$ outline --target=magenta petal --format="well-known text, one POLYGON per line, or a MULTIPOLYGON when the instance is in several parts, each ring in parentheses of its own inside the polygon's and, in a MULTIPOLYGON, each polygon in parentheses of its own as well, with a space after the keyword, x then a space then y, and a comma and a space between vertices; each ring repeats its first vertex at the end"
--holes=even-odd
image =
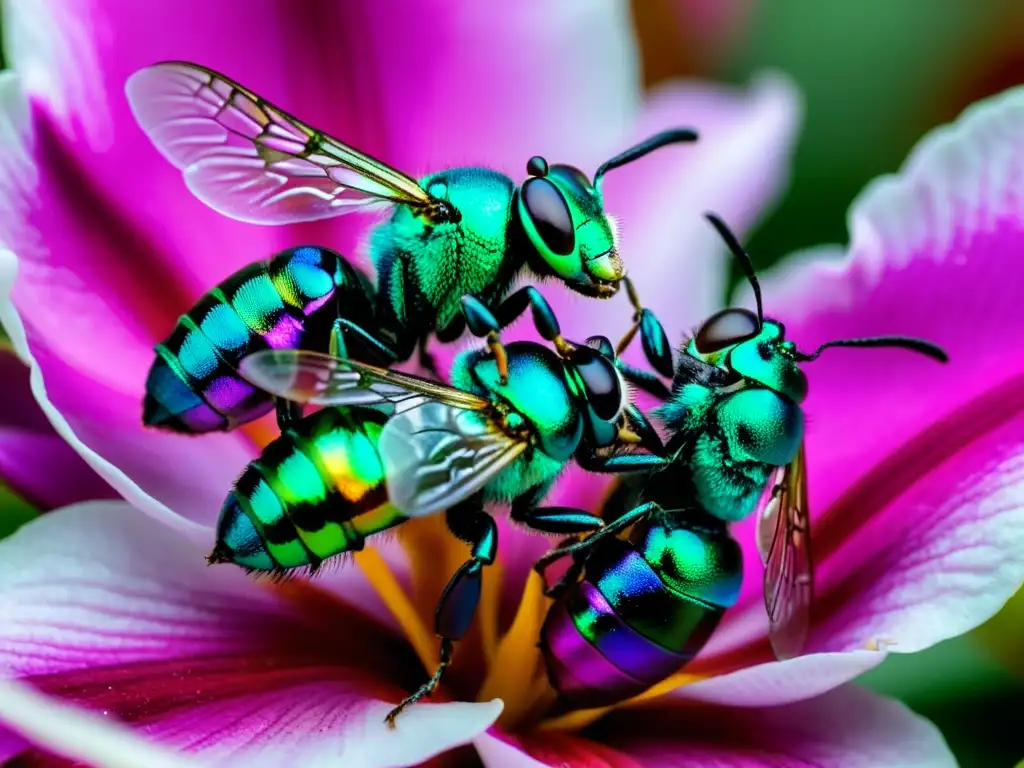
MULTIPOLYGON (((1024 440, 1024 324, 1020 310, 1019 254, 1024 247, 1024 202, 1018 183, 1024 171, 1024 89, 1016 89, 972 107, 958 121, 925 137, 897 175, 875 181, 850 209, 852 243, 844 259, 835 247, 793 257, 761 280, 767 312, 784 320, 789 334, 804 350, 831 339, 890 334, 916 335, 940 343, 951 355, 946 366, 901 350, 830 350, 806 368, 809 379, 807 450, 819 595, 810 646, 817 651, 850 649, 881 641, 895 652, 916 650, 974 627, 996 612, 1023 580, 1024 513, 1019 458, 1024 440)), ((765 635, 759 575, 747 580, 741 600, 710 644, 715 653, 765 635)), ((760 574, 749 523, 735 531, 748 548, 748 574, 760 574)))
POLYGON ((0 723, 6 723, 12 730, 6 730, 0 725, 0 761, 6 761, 17 756, 34 744, 49 754, 58 755, 77 764, 103 765, 112 768, 187 768, 198 764, 184 756, 159 748, 111 719, 49 699, 28 687, 11 680, 0 680, 0 723))
POLYGON ((572 768, 642 768, 641 764, 626 753, 587 738, 562 732, 536 732, 516 737, 488 733, 477 737, 473 742, 486 768, 535 768, 572 766, 572 768))
MULTIPOLYGON (((914 150, 899 174, 874 181, 852 205, 850 215, 851 244, 844 259, 834 248, 794 257, 761 279, 767 312, 784 320, 790 336, 806 349, 831 339, 887 334, 917 335, 942 345, 952 358, 944 367, 916 355, 896 350, 832 350, 806 368, 810 379, 808 450, 812 502, 818 511, 827 508, 852 483, 925 428, 947 418, 956 423, 956 413, 1024 374, 1024 316, 1020 311, 1020 255, 1024 247, 1024 199, 1019 190, 1024 171, 1024 89, 1018 88, 973 106, 954 123, 930 133, 914 150)), ((982 420, 957 435, 957 445, 980 436, 989 422, 982 420)), ((991 407, 1008 419, 1015 411, 1008 394, 991 407)))
MULTIPOLYGON (((0 605, 4 605, 4 621, 0 628, 0 677, 24 676, 45 692, 114 714, 156 741, 211 759, 261 759, 260 765, 283 766, 349 759, 359 765, 412 765, 470 739, 491 725, 501 710, 501 703, 425 705, 413 710, 394 733, 385 728, 383 717, 421 668, 404 640, 348 606, 321 598, 303 588, 281 591, 260 586, 234 567, 207 568, 203 550, 120 503, 94 503, 59 510, 30 523, 0 545, 0 605)), ((349 593, 367 589, 354 569, 350 571, 349 593)), ((43 736, 50 739, 61 724, 53 722, 43 736)))
MULTIPOLYGON (((864 505, 878 509, 874 517, 857 529, 854 508, 841 502, 821 527, 820 548, 827 559, 819 574, 820 609, 816 615, 811 647, 829 650, 857 648, 871 642, 889 644, 891 652, 914 652, 970 630, 992 617, 1024 583, 1024 413, 1020 412, 972 441, 948 441, 925 434, 916 443, 921 466, 935 469, 893 468, 894 473, 922 474, 896 498, 883 505, 874 504, 872 497, 892 490, 881 476, 871 475, 862 495, 864 505)), ((969 433, 978 422, 1001 417, 998 397, 964 417, 960 425, 969 433)))
POLYGON ((113 498, 115 493, 53 430, 31 395, 28 368, 11 352, 3 349, 0 353, 0 381, 4 388, 0 401, 0 480, 41 511, 89 499, 113 498))
POLYGON ((686 708, 616 712, 606 720, 600 737, 642 766, 652 768, 679 768, 696 765, 712 765, 722 768, 752 768, 756 766, 779 765, 795 768, 954 768, 957 764, 936 727, 897 702, 885 699, 853 686, 846 686, 825 695, 796 704, 762 709, 731 709, 718 707, 686 708))
POLYGON ((0 249, 0 318, 17 353, 30 364, 32 391, 43 412, 58 433, 104 480, 141 510, 160 519, 176 529, 210 542, 210 529, 231 481, 250 458, 249 449, 240 437, 232 435, 214 435, 197 441, 184 437, 144 432, 138 419, 139 401, 94 381, 56 357, 42 345, 30 351, 22 321, 8 298, 19 263, 13 253, 0 249), (206 528, 192 521, 202 521, 206 528))

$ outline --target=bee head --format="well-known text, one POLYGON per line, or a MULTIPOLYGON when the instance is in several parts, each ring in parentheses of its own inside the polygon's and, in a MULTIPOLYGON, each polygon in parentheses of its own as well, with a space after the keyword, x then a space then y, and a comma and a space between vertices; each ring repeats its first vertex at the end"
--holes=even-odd
POLYGON ((703 361, 733 371, 746 379, 760 384, 800 404, 807 397, 807 379, 799 364, 813 361, 826 349, 832 347, 893 347, 911 350, 941 362, 947 362, 946 353, 936 345, 920 339, 897 336, 834 340, 821 345, 811 354, 799 351, 793 342, 785 339, 785 330, 782 324, 764 317, 761 290, 750 258, 728 226, 715 214, 706 214, 708 218, 736 259, 750 285, 756 301, 756 314, 746 309, 731 308, 720 311, 706 320, 687 345, 686 353, 703 361))
POLYGON ((530 176, 519 189, 516 196, 516 213, 529 246, 527 256, 531 268, 539 274, 557 276, 570 288, 589 297, 606 298, 616 294, 625 271, 617 250, 614 224, 604 213, 599 190, 581 170, 568 165, 550 165, 540 156, 529 159, 527 169, 530 176))

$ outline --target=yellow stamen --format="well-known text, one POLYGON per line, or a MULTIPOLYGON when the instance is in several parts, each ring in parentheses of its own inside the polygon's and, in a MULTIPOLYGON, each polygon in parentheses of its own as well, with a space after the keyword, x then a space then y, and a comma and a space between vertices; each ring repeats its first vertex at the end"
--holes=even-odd
POLYGON ((397 530, 398 540, 405 550, 409 559, 412 600, 425 623, 432 626, 435 607, 444 587, 455 572, 468 558, 468 547, 453 536, 447 528, 443 515, 432 515, 427 517, 414 519, 402 524, 397 530))
POLYGON ((426 625, 387 564, 382 557, 375 549, 367 548, 355 554, 355 561, 404 631, 426 670, 433 671, 439 663, 438 642, 426 625))
POLYGON ((251 440, 258 450, 262 450, 267 445, 279 436, 280 433, 278 429, 275 415, 272 413, 262 418, 244 425, 239 428, 242 433, 251 440))
POLYGON ((592 724, 614 709, 634 706, 682 687, 707 678, 702 676, 683 673, 677 673, 640 694, 616 705, 591 709, 573 711, 562 716, 545 721, 538 726, 538 730, 558 730, 577 731, 592 724))
POLYGON ((531 571, 524 589, 524 593, 511 627, 498 644, 493 663, 477 697, 478 701, 488 701, 497 697, 503 699, 505 705, 498 722, 503 728, 510 729, 528 715, 536 700, 535 691, 532 684, 534 673, 541 661, 538 645, 540 630, 550 602, 543 594, 543 579, 535 572, 531 571))

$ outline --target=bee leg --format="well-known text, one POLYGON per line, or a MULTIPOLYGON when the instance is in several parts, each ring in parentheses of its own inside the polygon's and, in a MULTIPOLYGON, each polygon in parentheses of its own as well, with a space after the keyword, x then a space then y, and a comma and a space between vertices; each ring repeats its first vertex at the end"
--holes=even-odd
POLYGON ((600 528, 604 521, 599 517, 579 509, 567 507, 539 507, 550 486, 543 484, 531 488, 514 499, 511 504, 510 515, 512 520, 544 533, 567 534, 586 533, 600 528))
POLYGON ((500 327, 494 315, 483 302, 470 295, 466 295, 461 298, 463 315, 470 332, 476 337, 486 337, 488 346, 494 355, 502 384, 508 384, 508 364, 506 351, 500 337, 500 327))
POLYGON ((540 336, 547 341, 556 341, 561 335, 560 326, 553 310, 540 292, 534 286, 525 286, 507 297, 497 308, 494 314, 500 329, 506 328, 522 315, 526 308, 530 306, 534 325, 540 336))
POLYGON ((578 465, 583 469, 590 472, 620 474, 651 471, 663 468, 668 461, 665 457, 657 455, 653 452, 649 454, 637 453, 625 453, 604 457, 597 456, 580 451, 576 454, 575 458, 578 465))
POLYGON ((603 526, 603 519, 580 509, 568 507, 536 507, 524 505, 518 508, 514 501, 510 515, 513 520, 523 524, 535 530, 546 533, 583 533, 597 530, 603 526))
POLYGON ((634 404, 628 404, 623 410, 623 424, 622 428, 626 433, 635 437, 639 446, 646 449, 656 456, 663 457, 665 453, 665 447, 659 435, 645 415, 634 404))
POLYGON ((653 502, 648 502, 632 509, 614 521, 594 532, 582 540, 575 543, 553 549, 538 560, 534 566, 534 570, 543 575, 545 569, 552 563, 568 555, 575 555, 581 553, 600 541, 608 537, 617 535, 621 531, 661 509, 659 505, 653 502))
POLYGON ((662 381, 653 374, 639 369, 617 358, 615 362, 617 368, 624 378, 635 386, 662 401, 668 400, 671 396, 671 392, 662 381))
POLYGON ((301 404, 282 398, 275 398, 275 406, 277 422, 279 431, 283 432, 293 423, 303 417, 303 410, 301 404))
POLYGON ((666 334, 660 322, 652 311, 642 306, 634 286, 629 278, 623 278, 627 295, 634 309, 633 324, 616 346, 616 355, 621 356, 638 332, 640 333, 642 346, 646 358, 654 370, 666 377, 671 378, 675 372, 671 348, 666 334))
POLYGON ((440 659, 438 667, 428 682, 422 686, 410 696, 406 698, 386 715, 385 722, 389 728, 394 729, 396 725, 395 720, 403 711, 423 698, 429 696, 439 684, 444 672, 450 664, 454 645, 450 639, 442 638, 440 645, 440 659))
POLYGON ((344 336, 346 329, 354 334, 374 352, 383 358, 386 365, 397 362, 399 357, 395 351, 361 327, 351 321, 344 318, 336 318, 332 326, 329 344, 329 354, 335 357, 348 357, 348 351, 344 336))
MULTIPOLYGON (((554 585, 545 588, 544 592, 545 596, 557 600, 574 584, 578 581, 583 572, 586 560, 585 553, 575 553, 573 556, 573 562, 562 576, 554 585)), ((561 541, 558 546, 561 548, 579 541, 574 537, 570 537, 561 541)))
POLYGON ((439 665, 429 680, 388 714, 385 721, 389 727, 395 728, 395 718, 406 708, 432 693, 440 683, 445 671, 450 664, 455 641, 461 639, 468 630, 476 613, 481 591, 483 567, 493 563, 497 553, 498 532, 496 522, 480 508, 478 500, 450 508, 446 514, 446 524, 455 536, 471 545, 471 556, 453 575, 443 591, 435 611, 435 632, 441 639, 439 665))

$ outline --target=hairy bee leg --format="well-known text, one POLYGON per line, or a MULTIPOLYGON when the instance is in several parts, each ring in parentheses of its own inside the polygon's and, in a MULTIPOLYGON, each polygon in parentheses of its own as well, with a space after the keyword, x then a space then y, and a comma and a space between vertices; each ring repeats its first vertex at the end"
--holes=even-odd
POLYGON ((629 300, 634 309, 633 324, 616 346, 616 356, 621 356, 639 331, 645 357, 655 371, 670 379, 674 373, 674 365, 671 347, 666 334, 660 322, 652 311, 642 306, 635 288, 629 278, 623 278, 629 300))
POLYGON ((385 364, 396 363, 399 359, 397 353, 362 327, 344 318, 336 318, 332 326, 329 344, 329 353, 336 357, 347 357, 347 346, 344 340, 344 330, 348 329, 355 334, 385 359, 385 364))
POLYGON ((546 533, 584 533, 596 530, 602 527, 604 523, 602 518, 580 509, 568 507, 535 507, 525 504, 518 505, 514 502, 509 516, 515 521, 519 522, 535 530, 546 533))
POLYGON ((525 286, 507 297, 496 309, 494 314, 500 330, 506 328, 522 315, 526 308, 530 307, 534 325, 540 336, 548 341, 555 341, 561 336, 560 325, 552 308, 540 292, 534 286, 525 286))
POLYGON ((395 728, 395 719, 404 709, 432 693, 437 687, 450 663, 455 641, 461 639, 468 630, 476 613, 481 591, 482 568, 493 563, 497 554, 498 532, 496 522, 480 508, 477 500, 450 508, 446 514, 446 524, 455 536, 471 545, 471 556, 452 576, 442 593, 435 611, 435 632, 441 638, 440 663, 429 680, 388 714, 385 721, 389 727, 395 728))
POLYGON ((625 474, 635 472, 646 472, 662 468, 669 462, 668 458, 653 454, 633 453, 627 453, 604 457, 595 456, 584 452, 578 452, 576 456, 577 463, 583 470, 600 473, 625 474))
POLYGON ((295 422, 301 419, 303 415, 303 409, 301 404, 281 398, 274 398, 277 423, 279 431, 283 432, 295 422))
POLYGON ((512 500, 510 515, 512 520, 544 533, 567 534, 587 533, 599 528, 604 524, 603 519, 580 509, 568 507, 545 507, 539 506, 551 486, 542 485, 531 488, 512 500))
POLYGON ((633 385, 662 401, 668 400, 671 396, 671 392, 663 382, 653 374, 639 369, 624 362, 620 359, 616 359, 616 366, 624 378, 633 385))
POLYGON ((552 550, 539 559, 534 566, 534 570, 543 575, 545 569, 552 563, 568 555, 574 555, 587 549, 603 539, 616 534, 662 508, 656 502, 647 502, 631 510, 613 522, 592 533, 581 541, 552 550))

